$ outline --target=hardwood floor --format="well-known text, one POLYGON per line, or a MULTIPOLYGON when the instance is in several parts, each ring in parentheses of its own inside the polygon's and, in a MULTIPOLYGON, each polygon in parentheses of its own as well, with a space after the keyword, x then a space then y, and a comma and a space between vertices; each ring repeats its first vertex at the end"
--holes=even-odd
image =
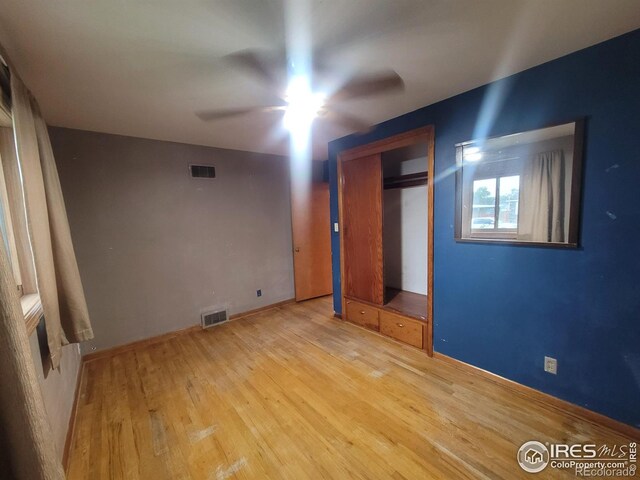
MULTIPOLYGON (((281 479, 332 479, 531 478, 516 464, 516 450, 527 440, 575 442, 590 441, 618 444, 629 442, 613 432, 538 403, 426 355, 418 350, 333 318, 328 297, 266 311, 204 331, 191 332, 166 341, 86 363, 68 471, 69 479, 281 479)), ((571 472, 547 469, 537 478, 575 478, 571 472)))

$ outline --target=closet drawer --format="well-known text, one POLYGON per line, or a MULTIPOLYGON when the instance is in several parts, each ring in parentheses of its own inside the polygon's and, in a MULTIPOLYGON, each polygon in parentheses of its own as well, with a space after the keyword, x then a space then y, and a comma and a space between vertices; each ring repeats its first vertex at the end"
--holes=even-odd
POLYGON ((385 311, 380 311, 380 332, 397 340, 419 348, 423 348, 423 327, 422 323, 408 318, 385 311))
POLYGON ((348 299, 346 301, 346 316, 347 320, 370 329, 378 331, 379 329, 379 312, 377 308, 348 299))

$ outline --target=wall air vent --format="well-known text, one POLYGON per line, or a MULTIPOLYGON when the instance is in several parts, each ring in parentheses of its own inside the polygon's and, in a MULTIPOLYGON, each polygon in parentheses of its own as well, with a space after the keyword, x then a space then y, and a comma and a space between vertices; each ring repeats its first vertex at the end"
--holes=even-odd
POLYGON ((202 314, 201 317, 202 328, 208 328, 217 324, 223 323, 228 320, 227 310, 222 310, 218 311, 208 312, 202 314))
POLYGON ((195 178, 216 178, 215 171, 215 167, 206 165, 190 165, 191 176, 195 178))

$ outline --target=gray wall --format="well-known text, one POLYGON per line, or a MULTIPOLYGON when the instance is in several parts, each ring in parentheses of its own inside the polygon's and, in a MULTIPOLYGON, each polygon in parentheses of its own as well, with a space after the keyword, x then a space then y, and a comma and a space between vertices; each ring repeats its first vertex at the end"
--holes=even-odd
POLYGON ((60 367, 56 370, 49 370, 42 367, 47 364, 48 360, 42 358, 39 339, 46 343, 46 335, 42 330, 45 324, 41 322, 38 328, 30 337, 30 347, 42 393, 48 419, 52 429, 56 450, 60 459, 62 460, 69 423, 74 401, 75 390, 81 362, 80 348, 78 344, 63 346, 60 367))
POLYGON ((96 338, 83 344, 83 351, 99 350, 199 324, 201 312, 215 306, 227 307, 231 315, 294 298, 288 161, 281 157, 51 127, 50 133, 60 177, 78 261, 96 338), (215 165, 217 179, 194 179, 189 176, 188 166, 193 163, 215 165), (262 297, 256 297, 256 289, 262 289, 262 297))

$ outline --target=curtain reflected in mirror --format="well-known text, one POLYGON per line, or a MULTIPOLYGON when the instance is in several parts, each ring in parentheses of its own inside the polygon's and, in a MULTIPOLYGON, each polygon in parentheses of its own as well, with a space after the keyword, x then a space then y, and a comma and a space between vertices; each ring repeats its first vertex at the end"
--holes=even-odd
POLYGON ((457 145, 456 204, 455 239, 461 241, 488 241, 565 246, 577 246, 578 223, 582 158, 583 122, 579 121, 498 137, 464 142, 457 145))

